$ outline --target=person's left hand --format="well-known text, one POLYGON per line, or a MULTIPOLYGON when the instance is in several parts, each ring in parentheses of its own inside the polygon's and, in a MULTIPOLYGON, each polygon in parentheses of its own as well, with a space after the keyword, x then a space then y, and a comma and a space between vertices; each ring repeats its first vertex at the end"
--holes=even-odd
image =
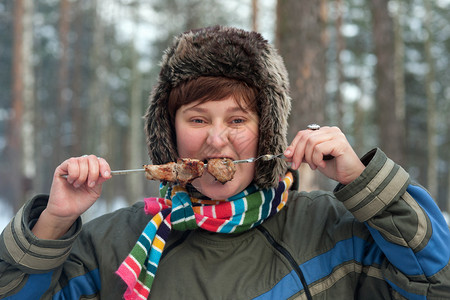
POLYGON ((337 181, 343 184, 348 184, 358 177, 366 167, 364 166, 340 129, 336 127, 322 127, 317 130, 312 130, 308 129, 299 131, 292 142, 285 151, 284 154, 288 161, 292 162, 292 169, 298 169, 301 163, 308 163, 312 170, 318 170, 328 177, 337 181), (327 155, 332 155, 334 158, 327 160, 322 159, 327 155))

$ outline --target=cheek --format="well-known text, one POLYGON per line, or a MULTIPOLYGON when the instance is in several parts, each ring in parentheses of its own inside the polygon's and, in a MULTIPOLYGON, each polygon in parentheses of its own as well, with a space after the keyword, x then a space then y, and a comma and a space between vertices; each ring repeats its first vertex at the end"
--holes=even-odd
POLYGON ((257 130, 247 130, 244 132, 239 133, 241 134, 235 134, 232 138, 232 142, 235 148, 240 152, 249 153, 253 155, 257 153, 258 137, 257 130))
POLYGON ((176 131, 177 146, 180 157, 192 157, 196 153, 203 143, 202 135, 195 131, 189 130, 184 130, 180 128, 180 129, 176 131))

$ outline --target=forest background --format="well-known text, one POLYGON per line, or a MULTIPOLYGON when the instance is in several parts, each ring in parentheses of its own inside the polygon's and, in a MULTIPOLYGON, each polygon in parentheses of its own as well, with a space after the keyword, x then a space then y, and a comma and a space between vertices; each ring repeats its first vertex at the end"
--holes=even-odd
MULTIPOLYGON (((148 163, 142 116, 148 103, 147 99, 158 75, 158 62, 173 36, 189 29, 218 24, 259 31, 278 48, 286 63, 290 78, 293 109, 290 120, 289 141, 296 131, 311 123, 340 126, 360 156, 378 146, 428 189, 444 212, 450 210, 450 92, 449 82, 450 24, 450 0, 211 0, 159 0, 145 1, 123 0, 3 0, 0 7, 0 230, 27 199, 38 193, 48 193, 56 166, 69 157, 92 153, 107 159, 113 169, 137 168, 148 163)), ((147 195, 156 195, 158 184, 146 180, 141 174, 114 177, 104 185, 102 197, 83 217, 88 219, 140 200, 147 195)), ((302 189, 324 188, 332 190, 335 183, 304 167, 301 171, 302 189)))

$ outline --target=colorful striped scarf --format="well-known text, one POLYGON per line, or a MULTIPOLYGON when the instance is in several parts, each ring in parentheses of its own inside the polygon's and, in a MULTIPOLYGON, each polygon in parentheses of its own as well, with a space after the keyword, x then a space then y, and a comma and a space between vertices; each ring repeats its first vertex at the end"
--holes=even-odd
POLYGON ((151 288, 163 250, 171 230, 190 230, 201 228, 212 232, 233 233, 242 232, 259 225, 265 220, 279 211, 285 206, 289 189, 293 181, 292 173, 288 172, 277 188, 273 188, 261 190, 255 185, 251 185, 240 193, 224 201, 206 200, 190 198, 186 190, 177 184, 171 187, 160 185, 160 196, 165 198, 145 198, 145 213, 154 215, 143 231, 136 244, 116 272, 124 281, 128 287, 124 295, 124 299, 147 299, 150 293, 151 288))

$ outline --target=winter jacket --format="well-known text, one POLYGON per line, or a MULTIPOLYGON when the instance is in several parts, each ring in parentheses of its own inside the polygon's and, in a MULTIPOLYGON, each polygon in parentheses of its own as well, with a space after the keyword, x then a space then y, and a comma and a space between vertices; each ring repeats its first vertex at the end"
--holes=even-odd
MULTIPOLYGON (((333 193, 318 191, 309 193, 292 190, 285 208, 258 227, 239 234, 220 234, 198 230, 172 233, 164 251, 151 292, 151 299, 400 299, 450 299, 450 233, 443 217, 433 200, 423 188, 410 182, 409 175, 379 150, 374 150, 364 157, 363 161, 367 166, 361 176, 346 186, 339 185, 333 193)), ((0 296, 9 299, 121 299, 126 287, 115 272, 134 244, 151 216, 145 215, 142 203, 105 215, 82 226, 79 219, 60 240, 39 240, 29 231, 46 205, 47 196, 38 196, 24 206, 3 232, 0 239, 0 296)))

